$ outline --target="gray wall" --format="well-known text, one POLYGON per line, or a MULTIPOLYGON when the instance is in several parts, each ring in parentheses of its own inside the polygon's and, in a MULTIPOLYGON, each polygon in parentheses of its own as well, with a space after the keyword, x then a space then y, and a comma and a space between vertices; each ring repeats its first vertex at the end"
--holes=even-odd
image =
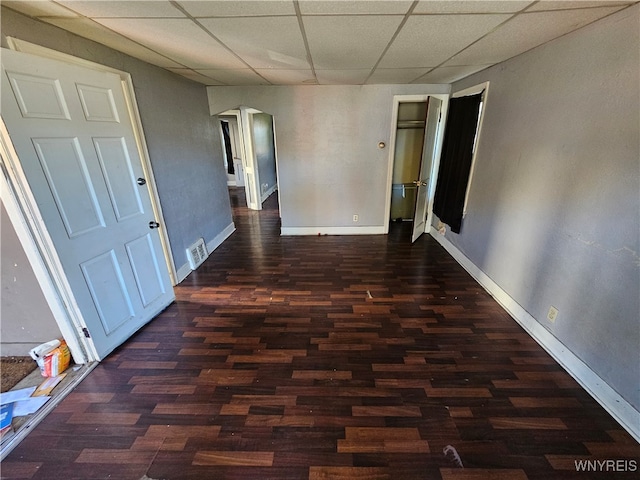
POLYGON ((264 197, 264 193, 276 185, 277 181, 273 123, 273 116, 263 113, 257 113, 252 115, 252 137, 254 142, 253 146, 257 161, 260 183, 260 194, 264 197))
POLYGON ((128 72, 132 77, 148 148, 177 270, 187 263, 186 248, 202 236, 208 243, 232 223, 220 135, 215 119, 209 115, 205 87, 161 69, 55 27, 2 8, 2 46, 6 47, 6 36, 11 36, 128 72))
POLYGON ((640 207, 639 28, 639 6, 635 6, 455 84, 452 92, 487 81, 491 81, 467 211, 460 236, 449 232, 445 236, 528 312, 633 405, 640 410, 638 383, 640 376, 640 264, 639 217, 640 207), (550 304, 560 309, 555 324, 545 319, 550 304))
POLYGON ((30 349, 42 343, 56 338, 60 338, 61 334, 56 321, 47 303, 3 204, 0 201, 0 287, 0 337, 2 341, 0 352, 2 356, 27 356, 30 349))
POLYGON ((276 86, 208 87, 211 114, 215 114, 241 105, 254 108, 274 116, 276 135, 278 166, 278 183, 282 223, 282 227, 354 227, 352 215, 359 214, 358 226, 382 226, 386 223, 385 208, 389 200, 386 196, 389 153, 388 148, 378 149, 378 142, 383 141, 388 145, 391 131, 393 95, 449 93, 449 85, 372 85, 368 86, 276 86))

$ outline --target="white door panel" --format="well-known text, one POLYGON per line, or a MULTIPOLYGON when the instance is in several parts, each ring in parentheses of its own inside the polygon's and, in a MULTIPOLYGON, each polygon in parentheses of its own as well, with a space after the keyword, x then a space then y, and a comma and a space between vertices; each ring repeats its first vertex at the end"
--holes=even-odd
POLYGON ((119 345, 172 301, 174 296, 158 233, 149 223, 155 221, 148 189, 142 180, 144 174, 119 76, 86 68, 2 49, 2 115, 29 186, 96 349, 101 358, 119 345))
POLYGON ((17 102, 23 117, 28 118, 57 119, 70 119, 69 112, 62 93, 61 85, 56 79, 42 78, 32 75, 23 75, 19 73, 11 72, 7 72, 7 74, 17 102))
POLYGON ((126 244, 127 255, 133 272, 141 299, 144 307, 146 307, 161 297, 167 292, 163 280, 162 261, 153 245, 152 235, 149 233, 126 244))
POLYGON ((80 264, 85 279, 105 332, 107 335, 117 330, 120 326, 134 317, 134 311, 131 299, 120 267, 113 249, 98 256, 80 264))
POLYGON ((128 153, 124 137, 118 138, 94 138, 93 141, 98 159, 106 184, 109 195, 117 220, 122 221, 144 213, 140 196, 140 189, 135 180, 132 160, 128 153))
POLYGON ((78 95, 82 106, 86 121, 95 121, 120 122, 112 89, 77 84, 78 95))
POLYGON ((69 237, 73 238, 106 226, 96 195, 92 180, 89 175, 88 168, 77 138, 31 138, 48 187, 52 194, 56 205, 69 237))
POLYGON ((435 154, 436 138, 442 103, 442 100, 430 96, 428 100, 428 105, 426 122, 425 127, 425 137, 419 179, 417 183, 416 204, 413 226, 412 242, 415 242, 425 231, 427 226, 426 221, 428 210, 430 177, 433 158, 435 154))

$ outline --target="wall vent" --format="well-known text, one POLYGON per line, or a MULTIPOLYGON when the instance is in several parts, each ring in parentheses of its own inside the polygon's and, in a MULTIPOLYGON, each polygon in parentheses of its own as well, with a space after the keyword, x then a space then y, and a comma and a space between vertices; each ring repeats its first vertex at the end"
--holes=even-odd
POLYGON ((191 269, 194 270, 200 265, 204 262, 208 255, 205 242, 203 238, 200 238, 191 246, 187 249, 187 255, 191 269))

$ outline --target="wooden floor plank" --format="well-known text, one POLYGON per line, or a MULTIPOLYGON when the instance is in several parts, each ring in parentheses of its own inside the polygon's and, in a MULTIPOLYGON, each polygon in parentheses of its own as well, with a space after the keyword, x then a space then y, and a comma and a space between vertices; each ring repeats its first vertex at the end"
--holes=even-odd
MULTIPOLYGON (((391 224, 389 235, 281 237, 276 195, 271 195, 260 212, 246 209, 242 189, 230 189, 236 232, 175 289, 177 300, 93 370, 2 463, 2 479, 54 480, 111 478, 120 480, 161 479, 166 480, 237 479, 312 480, 329 479, 538 480, 592 477, 575 471, 575 461, 640 460, 640 446, 540 347, 500 307, 428 234, 411 244, 411 224, 391 224)), ((592 472, 595 478, 615 478, 611 472, 592 472)))

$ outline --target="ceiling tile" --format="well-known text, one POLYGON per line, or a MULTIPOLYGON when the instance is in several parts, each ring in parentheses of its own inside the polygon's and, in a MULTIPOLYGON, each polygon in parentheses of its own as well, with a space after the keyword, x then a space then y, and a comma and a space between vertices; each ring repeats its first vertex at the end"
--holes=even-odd
POLYGON ((77 14, 64 7, 51 2, 39 0, 37 1, 22 1, 2 0, 2 6, 8 7, 17 11, 33 17, 51 16, 64 17, 77 17, 77 14))
POLYGON ((309 0, 299 0, 300 11, 304 15, 315 15, 319 14, 328 15, 355 14, 406 14, 413 2, 401 0, 378 0, 374 1, 368 0, 352 0, 348 1, 340 0, 327 1, 309 0))
POLYGON ((432 14, 455 13, 515 13, 536 2, 528 1, 513 1, 509 0, 495 1, 468 1, 445 1, 421 0, 413 11, 414 14, 432 14))
POLYGON ((250 69, 227 69, 223 70, 213 69, 198 69, 197 72, 216 80, 221 83, 227 85, 267 85, 270 83, 262 78, 250 69))
POLYGON ((44 18, 43 20, 47 22, 63 29, 94 41, 106 46, 147 62, 164 68, 169 67, 180 67, 180 64, 132 41, 86 18, 77 18, 73 19, 65 18, 44 18))
POLYGON ((272 69, 257 69, 256 71, 270 82, 273 84, 286 85, 313 84, 317 83, 313 73, 310 69, 302 70, 272 69))
POLYGON ((353 70, 316 70, 317 79, 320 84, 329 85, 358 85, 363 84, 370 72, 368 69, 355 69, 353 70))
POLYGON ((59 3, 85 16, 92 17, 118 17, 123 18, 130 17, 137 18, 144 17, 148 18, 169 17, 186 17, 183 13, 173 6, 169 1, 161 0, 146 0, 126 1, 120 0, 98 1, 80 1, 58 0, 59 3))
POLYGON ((367 84, 407 84, 420 77, 430 70, 427 68, 414 68, 392 69, 377 68, 367 81, 367 84))
POLYGON ((395 32, 403 17, 396 16, 308 16, 303 19, 312 58, 316 69, 345 69, 372 68, 377 61, 395 32))
POLYGON ((249 18, 202 19, 198 20, 211 32, 251 66, 257 68, 310 68, 301 32, 296 17, 254 17, 249 18))
POLYGON ((244 0, 240 1, 236 0, 215 0, 197 1, 187 0, 178 2, 188 13, 195 17, 255 16, 274 15, 295 15, 295 10, 293 0, 281 1, 277 0, 261 1, 244 0))
POLYGON ((190 69, 180 68, 168 68, 167 70, 177 74, 194 81, 207 85, 224 85, 223 83, 197 72, 190 69))
POLYGON ((156 51, 161 51, 170 58, 189 68, 242 68, 247 66, 208 34, 189 19, 97 19, 100 23, 115 31, 156 51))
POLYGON ((382 68, 397 68, 434 67, 442 63, 474 41, 486 34, 498 25, 512 16, 508 14, 495 14, 493 15, 447 15, 425 16, 411 16, 406 23, 378 66, 382 68), (453 36, 450 32, 457 32, 453 36))
POLYGON ((452 59, 447 65, 482 65, 501 62, 594 21, 619 9, 621 7, 602 8, 530 13, 520 14, 493 32, 452 59))
POLYGON ((413 82, 417 84, 434 83, 452 83, 486 68, 491 65, 482 65, 480 66, 467 66, 439 67, 413 82))
POLYGON ((635 1, 623 1, 612 0, 588 1, 584 0, 578 1, 574 0, 570 1, 561 1, 545 0, 534 5, 526 12, 537 11, 559 10, 566 9, 575 9, 606 6, 610 7, 618 5, 624 6, 629 4, 636 3, 635 1))

